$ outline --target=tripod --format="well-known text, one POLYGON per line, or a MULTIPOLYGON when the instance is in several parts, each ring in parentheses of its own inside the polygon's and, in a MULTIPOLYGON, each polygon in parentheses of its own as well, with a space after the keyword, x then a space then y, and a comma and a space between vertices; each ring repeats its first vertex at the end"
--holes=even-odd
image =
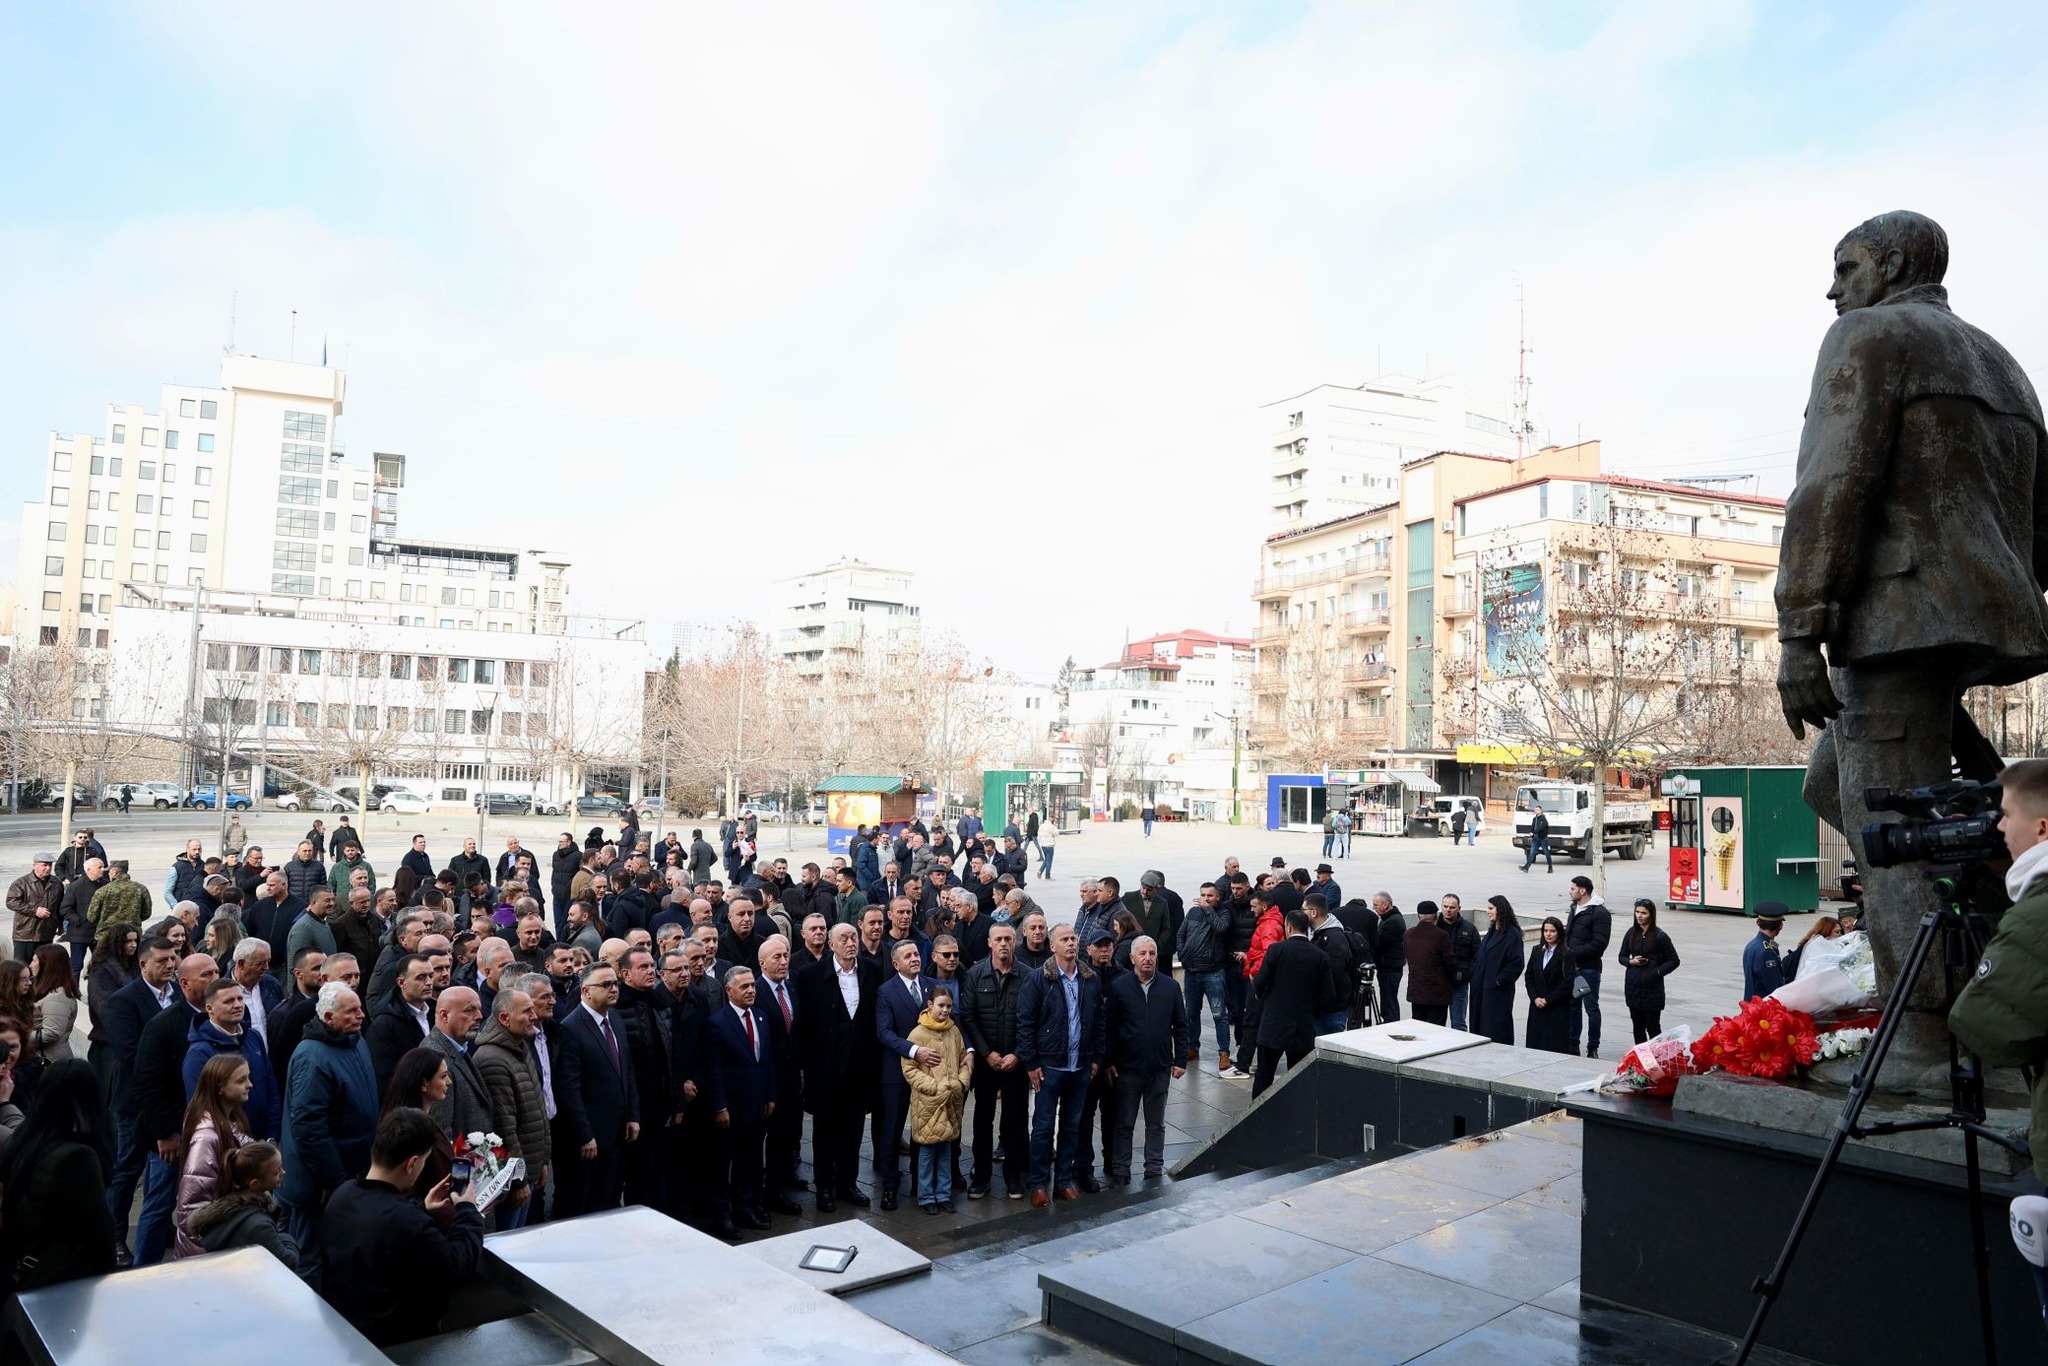
POLYGON ((1775 1265, 1751 1287, 1761 1298, 1742 1342, 1731 1359, 1736 1366, 1747 1363, 1848 1139, 1930 1130, 1958 1129, 1964 1137, 1972 1248, 1986 1366, 1997 1364, 1989 1276, 1989 1248, 1983 1214, 1979 1139, 2025 1156, 2027 1145, 1986 1128, 1982 1068, 1975 1056, 1966 1057, 1952 1036, 1949 1043, 1951 1100, 1949 1112, 1939 1117, 1861 1125, 1859 1121, 1938 934, 1943 938, 1948 969, 1977 962, 1986 940, 1980 919, 1964 910, 1958 868, 1943 865, 1928 875, 1941 904, 1924 914, 1883 1011, 1880 1024, 1851 1083, 1842 1111, 1831 1128, 1828 1144, 1775 1265))

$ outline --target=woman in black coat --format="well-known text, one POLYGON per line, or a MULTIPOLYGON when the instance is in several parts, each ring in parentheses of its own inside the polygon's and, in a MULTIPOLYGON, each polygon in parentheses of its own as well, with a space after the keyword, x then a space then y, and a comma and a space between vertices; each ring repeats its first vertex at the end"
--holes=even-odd
POLYGON ((1505 897, 1496 895, 1488 899, 1490 929, 1481 941, 1472 968, 1470 996, 1470 1031, 1502 1044, 1513 1045, 1516 989, 1524 968, 1523 936, 1511 905, 1505 897))
POLYGON ((0 1209, 0 1265, 12 1273, 13 1288, 19 1291, 112 1272, 118 1235, 104 1195, 113 1164, 114 1125, 101 1098, 100 1085, 87 1061, 69 1058, 50 1066, 26 1120, 10 1139, 0 1166, 0 1184, 5 1190, 4 1209, 0 1209))
POLYGON ((1529 951, 1523 982, 1530 1001, 1524 1044, 1530 1049, 1571 1054, 1575 1052, 1568 1034, 1573 1005, 1572 988, 1576 974, 1572 953, 1564 941, 1564 923, 1554 916, 1544 918, 1539 943, 1529 951))
POLYGON ((1666 1001, 1664 979, 1679 967, 1680 960, 1668 935, 1656 926, 1655 903, 1646 898, 1638 898, 1634 904, 1634 922, 1623 938, 1618 958, 1624 969, 1624 1000, 1630 1014, 1636 1044, 1644 1042, 1661 1032, 1660 1016, 1666 1001))

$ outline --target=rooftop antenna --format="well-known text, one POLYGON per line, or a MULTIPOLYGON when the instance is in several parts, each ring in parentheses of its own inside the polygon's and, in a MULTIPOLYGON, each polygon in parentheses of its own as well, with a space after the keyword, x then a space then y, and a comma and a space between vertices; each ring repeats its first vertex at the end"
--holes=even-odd
POLYGON ((223 348, 223 355, 232 355, 237 327, 238 299, 239 290, 235 289, 231 293, 230 324, 226 343, 223 348))
POLYGON ((291 313, 290 336, 288 355, 290 361, 295 362, 295 344, 297 309, 292 309, 291 313))
POLYGON ((1526 315, 1524 287, 1518 282, 1517 291, 1518 323, 1518 372, 1515 384, 1512 424, 1517 443, 1517 461, 1524 457, 1528 438, 1534 434, 1534 428, 1530 418, 1530 389, 1533 382, 1527 371, 1527 358, 1530 349, 1526 342, 1526 315))

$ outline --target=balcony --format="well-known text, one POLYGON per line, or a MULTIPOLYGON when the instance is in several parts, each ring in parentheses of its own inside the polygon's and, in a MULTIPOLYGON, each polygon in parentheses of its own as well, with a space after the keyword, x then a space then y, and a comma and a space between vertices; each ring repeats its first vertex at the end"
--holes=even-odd
POLYGON ((1276 670, 1267 672, 1262 670, 1254 674, 1251 686, 1251 690, 1254 695, 1284 695, 1287 689, 1287 682, 1284 674, 1276 670))
POLYGON ((1387 717, 1359 716, 1346 716, 1339 721, 1339 734, 1350 742, 1384 746, 1389 736, 1389 723, 1387 717))
POLYGON ((1383 662, 1362 662, 1349 665, 1344 668, 1342 676, 1346 683, 1363 684, 1386 682, 1391 676, 1390 666, 1383 662))
POLYGON ((1471 615, 1478 607, 1476 595, 1468 592, 1446 595, 1440 610, 1445 617, 1453 617, 1471 615))
POLYGON ((1557 593, 1558 611, 1575 615, 1608 615, 1617 613, 1689 622, 1750 622, 1775 624, 1778 615, 1772 599, 1723 597, 1717 595, 1683 594, 1667 590, 1642 589, 1624 590, 1566 587, 1557 593))
POLYGON ((1344 579, 1356 579, 1387 576, 1391 571, 1390 555, 1382 553, 1373 553, 1355 557, 1344 565, 1341 572, 1344 579))
POLYGON ((1344 572, 1342 567, 1328 567, 1311 570, 1268 573, 1254 580, 1251 596, 1255 598, 1281 597, 1296 589, 1338 581, 1344 572))
POLYGON ((1370 608, 1348 613, 1342 618, 1344 631, 1356 633, 1383 634, 1389 629, 1391 613, 1389 608, 1370 608))

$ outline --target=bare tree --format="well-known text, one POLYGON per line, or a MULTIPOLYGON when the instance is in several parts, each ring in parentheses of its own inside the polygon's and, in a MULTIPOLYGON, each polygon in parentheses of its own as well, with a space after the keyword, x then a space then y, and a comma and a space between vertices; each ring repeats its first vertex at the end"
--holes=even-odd
POLYGON ((25 767, 53 773, 61 766, 63 777, 61 838, 68 843, 73 814, 71 789, 85 776, 96 793, 126 765, 143 757, 168 758, 176 754, 176 717, 161 706, 140 660, 118 664, 109 652, 60 642, 16 655, 15 666, 39 693, 25 767))
POLYGON ((390 771, 413 762, 417 722, 409 705, 393 705, 402 695, 390 686, 387 654, 372 647, 370 631, 359 627, 350 634, 349 648, 301 652, 295 705, 317 707, 317 725, 308 728, 307 753, 317 773, 345 773, 355 779, 358 830, 368 831, 370 810, 374 809, 373 772, 390 771))
MULTIPOLYGON (((643 725, 658 727, 674 773, 692 785, 719 789, 727 812, 736 812, 748 780, 774 776, 788 752, 784 671, 763 637, 749 626, 735 630, 722 650, 676 662, 671 683, 658 691, 643 725)), ((572 734, 571 755, 580 751, 572 736, 579 731, 573 713, 575 689, 557 707, 572 734)))

